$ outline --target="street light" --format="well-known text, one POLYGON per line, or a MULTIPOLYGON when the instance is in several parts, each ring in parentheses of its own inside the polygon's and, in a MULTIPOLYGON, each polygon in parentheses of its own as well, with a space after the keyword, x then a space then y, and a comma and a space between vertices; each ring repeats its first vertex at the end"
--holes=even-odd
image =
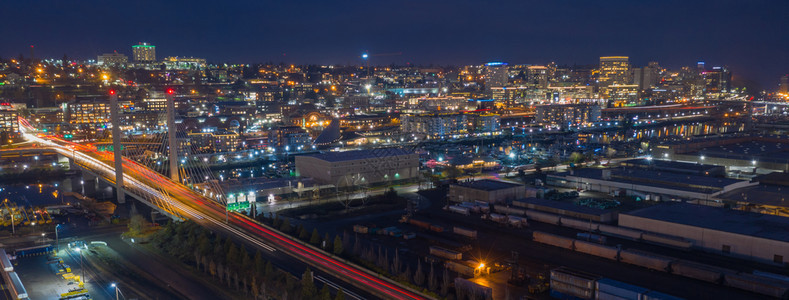
POLYGON ((56 252, 59 252, 59 242, 58 229, 61 224, 57 224, 55 227, 56 243, 56 252))
POLYGON ((112 283, 111 286, 112 287, 115 289, 115 299, 118 300, 119 300, 119 288, 117 284, 116 283, 112 283))

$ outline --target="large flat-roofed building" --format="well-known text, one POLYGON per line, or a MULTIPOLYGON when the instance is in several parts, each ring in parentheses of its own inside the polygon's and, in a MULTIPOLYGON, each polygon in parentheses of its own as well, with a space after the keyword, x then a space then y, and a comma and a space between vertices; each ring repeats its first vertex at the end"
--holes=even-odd
POLYGON ((657 205, 625 213, 620 213, 618 224, 622 226, 686 239, 692 242, 694 246, 710 252, 739 257, 752 260, 784 264, 789 258, 789 227, 789 218, 742 211, 681 203, 670 203, 657 205))
POLYGON ((418 154, 398 148, 382 148, 374 149, 338 152, 330 152, 312 155, 296 156, 295 160, 297 176, 310 177, 323 184, 332 184, 342 188, 355 185, 371 185, 389 182, 407 180, 417 177, 419 164, 418 154))
POLYGON ((646 200, 664 201, 689 200, 697 200, 707 202, 715 201, 717 196, 737 189, 758 184, 759 183, 742 180, 676 173, 663 171, 639 169, 607 169, 585 168, 572 171, 548 175, 546 183, 550 185, 602 192, 618 195, 627 195, 639 197, 646 200))
POLYGON ((632 168, 645 169, 659 171, 666 171, 674 173, 692 174, 699 175, 724 177, 726 174, 725 167, 721 166, 684 162, 641 158, 622 161, 618 165, 628 168, 632 168))
POLYGON ((611 223, 616 220, 618 213, 617 211, 609 209, 606 210, 602 209, 579 205, 574 203, 550 200, 540 198, 530 197, 513 201, 513 206, 565 216, 572 217, 578 219, 604 223, 611 223))
POLYGON ((653 149, 653 155, 659 158, 725 166, 730 170, 736 168, 750 168, 789 171, 789 137, 785 136, 757 135, 749 135, 737 134, 735 135, 728 135, 701 137, 678 141, 662 143, 653 149))
POLYGON ((126 64, 128 61, 128 56, 115 52, 113 53, 107 53, 97 56, 97 64, 101 66, 118 66, 126 64))
POLYGON ((478 201, 490 203, 501 203, 518 199, 525 197, 526 190, 524 185, 508 182, 486 179, 480 180, 459 182, 450 186, 449 193, 449 200, 455 202, 473 202, 478 201))

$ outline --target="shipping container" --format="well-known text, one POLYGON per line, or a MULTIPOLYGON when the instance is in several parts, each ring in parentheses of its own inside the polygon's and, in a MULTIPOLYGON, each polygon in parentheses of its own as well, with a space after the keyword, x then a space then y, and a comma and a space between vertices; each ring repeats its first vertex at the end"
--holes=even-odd
POLYGON ((603 224, 599 224, 598 229, 601 233, 604 233, 609 235, 627 238, 634 240, 640 240, 643 232, 638 230, 631 229, 623 227, 616 226, 603 224))
POLYGON ((574 245, 575 251, 596 256, 608 259, 614 260, 618 260, 619 248, 607 246, 581 240, 575 240, 574 245))
POLYGON ((497 213, 510 215, 525 216, 526 212, 524 209, 509 207, 508 207, 501 205, 496 205, 493 210, 497 213))
POLYGON ((553 214, 542 212, 530 210, 527 210, 526 213, 528 219, 536 221, 549 224, 559 224, 560 218, 560 216, 553 214))
POLYGON ((430 229, 431 224, 428 222, 415 219, 412 218, 408 220, 408 222, 409 224, 428 230, 430 229))
POLYGON ((443 233, 444 229, 442 226, 436 225, 430 225, 429 229, 432 231, 441 233, 442 231, 443 233))
POLYGON ((449 270, 453 271, 459 274, 472 277, 475 275, 475 268, 473 268, 464 264, 457 262, 452 261, 448 261, 446 262, 445 263, 445 267, 449 270))
POLYGON ((11 281, 5 285, 9 288, 12 295, 15 299, 28 299, 28 295, 24 286, 21 281, 16 272, 5 272, 6 276, 3 276, 6 280, 11 281))
POLYGON ((744 273, 737 274, 724 274, 724 285, 749 291, 777 298, 784 299, 789 299, 789 285, 784 281, 774 279, 767 277, 744 273))
POLYGON ((576 236, 578 240, 581 240, 595 242, 601 244, 605 244, 607 240, 608 239, 604 236, 588 233, 578 233, 576 236))
POLYGON ((621 261, 626 263, 664 272, 669 270, 669 267, 674 258, 666 257, 647 252, 629 249, 620 250, 619 256, 621 261))
POLYGON ((574 239, 560 236, 547 233, 539 231, 533 231, 533 237, 534 241, 541 243, 563 248, 572 250, 573 248, 574 239))
POLYGON ((671 267, 671 273, 677 275, 713 283, 720 283, 725 273, 736 273, 736 271, 708 265, 682 260, 677 260, 672 262, 671 267))
POLYGON ((453 233, 458 234, 472 239, 476 239, 477 237, 477 232, 478 231, 469 229, 456 226, 454 227, 453 228, 453 233))
POLYGON ((596 299, 605 300, 613 299, 634 300, 640 300, 643 294, 649 291, 648 289, 607 278, 601 278, 596 281, 596 299))
POLYGON ((486 218, 490 220, 498 223, 502 223, 502 224, 507 222, 507 216, 505 215, 498 214, 494 213, 490 213, 486 218))
POLYGON ((6 249, 0 249, 0 264, 5 272, 10 272, 14 271, 14 267, 10 261, 9 257, 5 250, 6 249))
POLYGON ((443 248, 435 246, 430 246, 429 249, 429 253, 432 255, 452 260, 458 260, 462 259, 462 253, 443 248))
POLYGON ((598 223, 592 222, 589 220, 584 220, 567 217, 561 217, 560 222, 561 226, 582 230, 589 231, 598 231, 598 223))
POLYGON ((523 217, 513 216, 508 216, 508 222, 511 226, 519 228, 523 227, 528 226, 527 218, 523 217))
POLYGON ((599 276, 592 274, 563 267, 560 267, 555 269, 551 270, 550 279, 550 285, 552 292, 556 292, 571 297, 576 297, 582 299, 593 299, 595 295, 595 283, 599 276))
POLYGON ((670 295, 655 291, 650 291, 642 295, 642 296, 641 300, 683 300, 683 298, 681 298, 670 295))
POLYGON ((657 244, 675 247, 684 249, 688 249, 692 247, 693 243, 684 239, 680 238, 661 235, 650 233, 645 233, 641 234, 641 239, 645 241, 657 244))
POLYGON ((364 234, 368 233, 369 230, 368 227, 360 225, 354 225, 353 227, 353 231, 357 233, 364 233, 364 234))
POLYGON ((466 207, 463 207, 455 205, 452 205, 448 207, 448 210, 451 212, 460 214, 465 215, 470 215, 470 209, 466 207))

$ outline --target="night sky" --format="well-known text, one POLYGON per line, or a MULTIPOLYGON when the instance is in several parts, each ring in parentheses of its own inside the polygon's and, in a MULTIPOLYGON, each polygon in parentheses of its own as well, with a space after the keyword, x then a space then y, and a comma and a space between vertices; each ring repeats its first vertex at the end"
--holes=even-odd
POLYGON ((756 81, 768 89, 773 89, 781 75, 789 73, 789 0, 652 1, 641 0, 593 1, 555 0, 535 1, 519 0, 497 1, 333 1, 121 1, 110 3, 92 0, 69 1, 57 0, 31 1, 4 1, 1 27, 0 57, 17 57, 20 53, 29 56, 29 45, 36 45, 36 57, 94 58, 99 54, 115 50, 130 56, 131 45, 144 40, 156 45, 158 58, 172 55, 202 57, 212 62, 251 63, 268 61, 291 63, 339 64, 360 63, 359 55, 365 50, 375 53, 403 52, 400 56, 373 57, 370 64, 476 64, 500 59, 515 64, 543 64, 554 61, 560 64, 596 64, 601 55, 628 55, 636 67, 653 60, 668 68, 695 64, 697 60, 705 60, 708 66, 728 65, 736 76, 756 81))

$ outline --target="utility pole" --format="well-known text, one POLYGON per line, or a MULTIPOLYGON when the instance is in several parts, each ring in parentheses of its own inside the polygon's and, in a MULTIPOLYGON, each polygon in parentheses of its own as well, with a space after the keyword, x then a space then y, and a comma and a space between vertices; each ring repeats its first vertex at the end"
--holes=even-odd
POLYGON ((125 193, 123 179, 123 175, 122 160, 120 123, 119 119, 120 109, 118 103, 118 98, 117 91, 113 89, 109 90, 110 100, 110 107, 112 131, 113 147, 114 156, 115 178, 117 202, 121 204, 125 203, 125 193))
POLYGON ((170 169, 170 176, 173 181, 180 183, 178 168, 178 151, 176 135, 175 114, 174 94, 175 92, 173 88, 168 88, 166 91, 167 119, 168 133, 169 157, 168 157, 170 169))

